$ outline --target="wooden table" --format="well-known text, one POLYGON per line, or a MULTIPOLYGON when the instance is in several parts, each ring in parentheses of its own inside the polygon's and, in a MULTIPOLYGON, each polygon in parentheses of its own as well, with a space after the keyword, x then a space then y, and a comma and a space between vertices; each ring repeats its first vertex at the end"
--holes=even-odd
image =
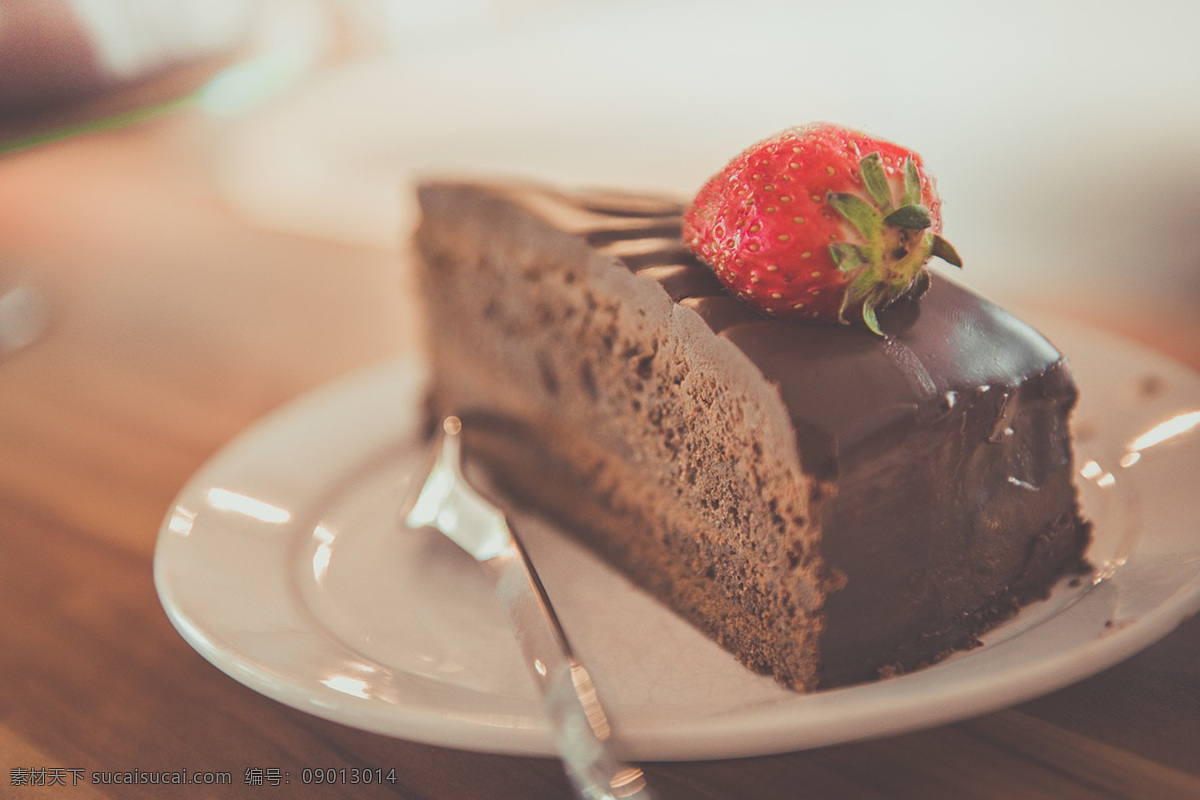
MULTIPOLYGON (((209 176, 215 123, 191 111, 126 129, 79 138, 0 158, 0 275, 19 274, 44 292, 52 316, 44 338, 0 361, 0 797, 305 797, 296 778, 307 767, 394 768, 398 781, 369 791, 345 785, 311 790, 319 797, 504 798, 569 797, 568 785, 556 760, 480 755, 387 738, 322 720, 266 699, 225 676, 191 649, 169 624, 154 591, 151 566, 156 534, 175 493, 201 464, 244 427, 310 387, 413 346, 416 328, 406 314, 393 256, 259 229, 226 209, 209 176), (230 772, 231 786, 104 786, 91 783, 93 771, 177 770, 230 772), (280 770, 293 776, 289 787, 247 786, 247 769, 280 770), (68 784, 51 788, 12 785, 31 774, 68 784)), ((1116 667, 1035 701, 960 723, 900 736, 777 756, 729 761, 648 764, 648 776, 663 798, 1200 797, 1200 619, 1193 618, 1164 640, 1116 667)), ((1154 320, 1127 310, 1109 317, 1122 331, 1200 367, 1200 326, 1184 320, 1154 320)))

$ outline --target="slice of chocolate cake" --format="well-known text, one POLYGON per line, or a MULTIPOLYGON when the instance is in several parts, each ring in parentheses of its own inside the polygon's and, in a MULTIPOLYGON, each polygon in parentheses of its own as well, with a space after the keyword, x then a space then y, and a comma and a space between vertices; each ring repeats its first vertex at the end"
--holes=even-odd
POLYGON ((1077 510, 1068 417, 1077 396, 1065 360, 1045 339, 1010 314, 936 274, 923 298, 904 298, 878 313, 883 338, 862 327, 805 325, 766 318, 727 295, 710 271, 685 251, 680 240, 682 206, 658 198, 593 194, 570 196, 532 186, 431 183, 419 188, 423 219, 417 234, 432 367, 430 413, 464 418, 468 451, 514 499, 542 512, 754 668, 771 672, 784 684, 805 690, 869 680, 932 663, 1047 591, 1061 576, 1081 570, 1089 533, 1077 510))

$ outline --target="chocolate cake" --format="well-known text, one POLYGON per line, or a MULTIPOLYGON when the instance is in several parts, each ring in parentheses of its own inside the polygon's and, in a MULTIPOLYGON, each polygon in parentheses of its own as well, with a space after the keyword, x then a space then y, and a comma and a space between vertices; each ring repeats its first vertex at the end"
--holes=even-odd
POLYGON ((1049 590, 1062 576, 1083 570, 1089 532, 1077 509, 1068 419, 1077 395, 1064 357, 1038 333, 1000 308, 935 273, 924 296, 904 298, 878 313, 883 338, 861 327, 806 325, 767 318, 736 301, 681 245, 681 204, 653 197, 590 193, 570 195, 534 186, 430 182, 419 189, 423 218, 416 237, 428 318, 431 416, 455 413, 464 419, 468 452, 514 500, 542 512, 752 667, 802 691, 865 681, 917 668, 977 642, 978 635, 1049 590))

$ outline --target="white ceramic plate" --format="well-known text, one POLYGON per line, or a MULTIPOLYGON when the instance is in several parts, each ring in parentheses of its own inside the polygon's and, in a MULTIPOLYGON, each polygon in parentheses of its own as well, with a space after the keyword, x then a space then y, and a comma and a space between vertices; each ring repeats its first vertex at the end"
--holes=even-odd
MULTIPOLYGON (((440 745, 505 753, 553 755, 553 741, 504 620, 473 561, 437 535, 402 531, 397 524, 398 505, 426 457, 414 437, 421 373, 414 361, 396 361, 350 377, 296 402, 248 431, 203 467, 181 492, 159 535, 154 575, 163 606, 183 637, 216 666, 247 686, 287 704, 351 726, 440 745)), ((1095 673, 1159 639, 1200 608, 1200 375, 1105 333, 1051 321, 1042 326, 1071 358, 1083 393, 1076 421, 1084 507, 1097 526, 1092 555, 1099 579, 1077 587, 1065 585, 988 637, 985 646, 914 674, 856 687, 798 696, 742 668, 733 659, 555 530, 530 519, 517 519, 538 569, 574 644, 593 673, 630 759, 650 760, 723 758, 788 751, 931 726, 1016 703, 1095 673)))

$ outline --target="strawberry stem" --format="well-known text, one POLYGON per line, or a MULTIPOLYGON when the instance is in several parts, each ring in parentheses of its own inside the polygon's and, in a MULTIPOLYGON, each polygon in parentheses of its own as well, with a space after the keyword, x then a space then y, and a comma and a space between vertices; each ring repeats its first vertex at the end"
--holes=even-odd
POLYGON ((883 337, 876 312, 906 293, 927 276, 924 265, 934 255, 956 266, 962 267, 962 261, 955 249, 938 234, 926 231, 933 224, 932 212, 922 202, 921 177, 915 161, 910 155, 904 162, 903 198, 898 207, 894 204, 892 186, 880 155, 877 151, 859 159, 859 169, 870 200, 855 193, 829 191, 825 200, 862 235, 863 243, 837 242, 829 245, 829 255, 839 270, 846 275, 846 284, 838 314, 839 322, 848 323, 846 312, 860 304, 863 321, 872 332, 883 337))

